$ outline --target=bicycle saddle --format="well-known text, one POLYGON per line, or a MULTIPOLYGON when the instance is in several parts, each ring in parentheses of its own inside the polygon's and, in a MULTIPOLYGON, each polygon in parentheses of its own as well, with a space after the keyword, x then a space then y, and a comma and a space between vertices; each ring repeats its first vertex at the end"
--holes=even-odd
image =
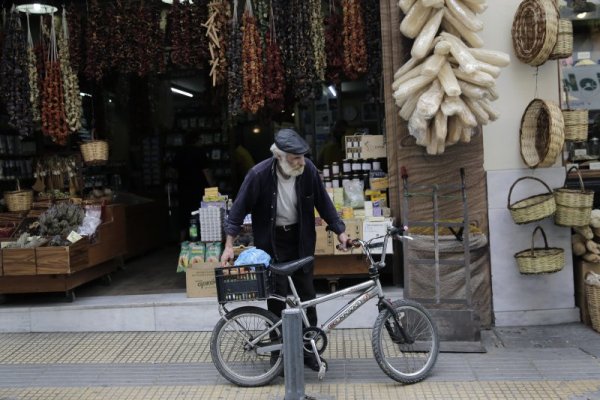
POLYGON ((270 265, 270 269, 272 273, 279 275, 283 275, 288 276, 292 274, 301 268, 310 263, 314 260, 314 256, 309 256, 296 260, 280 263, 270 265))

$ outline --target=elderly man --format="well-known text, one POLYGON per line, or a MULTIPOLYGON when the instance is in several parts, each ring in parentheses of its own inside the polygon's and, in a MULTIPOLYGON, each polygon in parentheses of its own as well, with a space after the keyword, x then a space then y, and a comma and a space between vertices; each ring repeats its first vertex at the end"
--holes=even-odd
MULTIPOLYGON (((225 222, 226 244, 221 259, 223 265, 233 259, 233 241, 240 231, 245 215, 251 212, 253 225, 254 243, 256 247, 265 251, 277 262, 289 261, 307 256, 314 255, 316 241, 314 208, 337 235, 340 242, 344 247, 348 239, 345 230, 345 225, 339 217, 314 164, 304 156, 310 149, 308 143, 292 129, 281 129, 275 136, 275 143, 271 146, 272 158, 262 161, 251 169, 246 176, 225 222)), ((292 277, 300 298, 305 301, 316 297, 313 279, 313 264, 296 272, 292 277)), ((277 276, 274 289, 275 293, 285 297, 288 293, 287 277, 277 276)), ((279 317, 286 304, 276 300, 267 300, 268 309, 279 317)), ((317 310, 313 307, 307 310, 307 317, 312 327, 317 325, 317 310)), ((312 369, 318 369, 318 363, 311 357, 304 362, 312 369)))

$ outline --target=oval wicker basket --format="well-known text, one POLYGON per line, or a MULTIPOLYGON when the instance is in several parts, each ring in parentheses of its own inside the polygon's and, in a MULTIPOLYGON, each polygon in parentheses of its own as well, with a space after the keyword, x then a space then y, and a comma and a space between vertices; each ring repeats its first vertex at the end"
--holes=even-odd
POLYGON ((564 122, 564 134, 565 140, 577 142, 587 141, 588 137, 588 110, 582 109, 572 110, 574 109, 566 109, 562 111, 564 122))
POLYGON ((553 215, 556 209, 556 205, 553 192, 547 184, 538 178, 528 176, 517 179, 511 186, 508 197, 508 208, 515 223, 519 224, 523 224, 540 220, 553 215), (517 183, 526 179, 532 179, 539 182, 545 186, 548 191, 548 193, 539 194, 531 196, 511 204, 512 191, 517 183))
POLYGON ((567 58, 571 56, 573 52, 573 29, 571 20, 563 19, 559 19, 558 27, 558 31, 556 43, 548 59, 554 60, 567 58))
POLYGON ((555 162, 557 157, 561 152, 564 142, 564 122, 561 110, 558 105, 552 102, 539 99, 534 99, 528 105, 521 119, 520 136, 520 145, 522 158, 526 165, 532 168, 552 166, 555 162))
POLYGON ((518 59, 527 64, 534 66, 538 66, 543 64, 547 61, 555 46, 558 37, 559 15, 557 7, 552 0, 524 0, 519 6, 515 14, 511 31, 514 50, 518 59))
POLYGON ((544 231, 541 226, 537 226, 532 233, 531 248, 517 252, 514 256, 517 262, 521 274, 536 274, 557 272, 563 269, 565 264, 564 248, 548 247, 547 238, 544 231), (535 235, 540 230, 544 240, 544 247, 540 247, 536 248, 534 245, 535 235))
POLYGON ((31 209, 33 202, 33 190, 20 190, 20 188, 15 191, 4 192, 4 199, 7 207, 9 211, 14 212, 23 211, 27 211, 31 209))
POLYGON ((554 216, 555 224, 561 226, 570 227, 590 225, 591 213, 594 199, 594 191, 585 189, 583 180, 578 168, 573 165, 567 172, 564 186, 554 190, 556 205, 556 211, 554 216), (567 177, 572 170, 576 171, 579 179, 580 189, 570 189, 566 188, 567 177))
POLYGON ((84 162, 88 164, 102 164, 107 162, 108 158, 109 147, 107 142, 102 140, 94 140, 80 145, 80 148, 84 162))
POLYGON ((585 287, 586 295, 588 310, 593 329, 600 333, 600 286, 589 284, 586 280, 585 287))

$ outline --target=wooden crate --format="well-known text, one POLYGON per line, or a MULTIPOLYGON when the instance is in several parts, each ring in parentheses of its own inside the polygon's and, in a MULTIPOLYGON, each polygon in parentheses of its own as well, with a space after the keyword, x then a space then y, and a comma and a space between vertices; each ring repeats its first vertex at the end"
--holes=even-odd
POLYGON ((3 272, 5 276, 30 275, 36 275, 36 256, 34 248, 29 249, 5 248, 2 251, 2 260, 3 272))
POLYGON ((44 246, 36 248, 37 275, 52 274, 69 274, 88 267, 88 256, 89 242, 86 237, 69 246, 44 246))
POLYGON ((126 250, 125 208, 121 205, 110 205, 105 208, 103 219, 103 223, 98 226, 95 239, 89 246, 89 260, 88 265, 93 266, 124 255, 126 250))

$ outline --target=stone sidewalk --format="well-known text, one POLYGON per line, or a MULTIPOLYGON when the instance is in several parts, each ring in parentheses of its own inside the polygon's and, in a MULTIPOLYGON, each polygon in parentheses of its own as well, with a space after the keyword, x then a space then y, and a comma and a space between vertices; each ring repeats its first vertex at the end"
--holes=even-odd
MULTIPOLYGON (((242 400, 263 399, 284 399, 284 381, 279 377, 272 385, 260 388, 239 388, 230 384, 221 377, 211 363, 209 349, 210 332, 92 332, 88 333, 14 333, 0 334, 0 400, 79 400, 230 399, 242 400)), ((500 328, 482 332, 487 353, 441 353, 431 375, 423 382, 412 385, 400 385, 383 374, 372 357, 369 329, 338 329, 329 334, 329 345, 324 355, 331 366, 323 381, 319 381, 314 372, 306 370, 306 393, 322 399, 571 399, 600 399, 600 335, 580 323, 553 326, 500 328)))

